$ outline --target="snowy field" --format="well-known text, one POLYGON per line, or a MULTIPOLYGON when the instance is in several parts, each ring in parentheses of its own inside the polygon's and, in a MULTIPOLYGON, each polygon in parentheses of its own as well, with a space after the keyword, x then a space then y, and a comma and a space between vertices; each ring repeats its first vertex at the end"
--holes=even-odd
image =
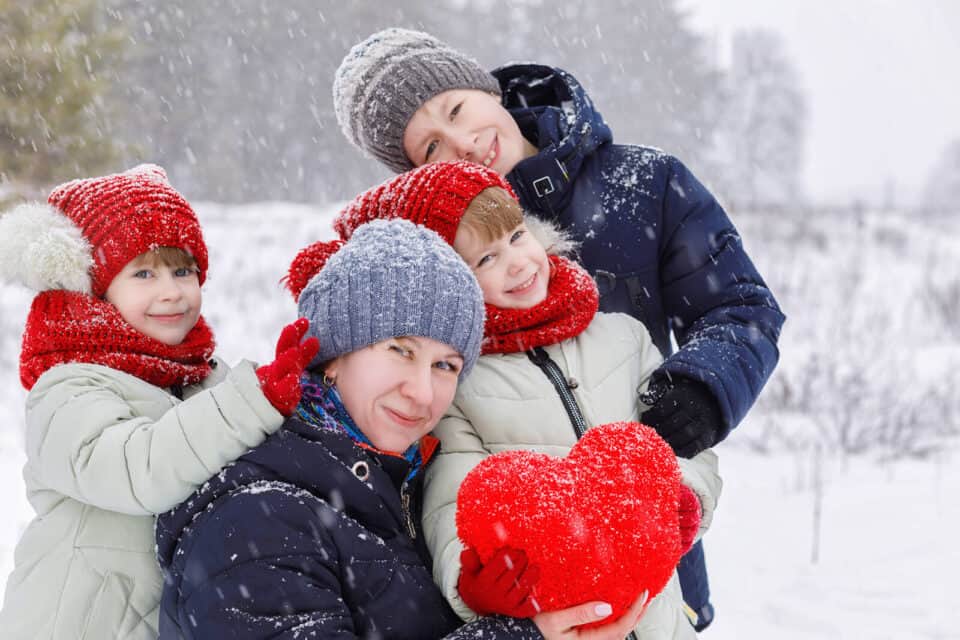
MULTIPOLYGON (((781 343, 782 363, 751 416, 719 450, 725 489, 706 547, 718 620, 702 637, 714 639, 960 639, 952 585, 960 571, 960 552, 951 537, 960 527, 958 434, 960 430, 960 268, 960 230, 956 221, 918 222, 892 214, 837 215, 776 213, 736 216, 748 248, 789 317, 781 343)), ((230 361, 245 357, 263 361, 269 358, 277 332, 294 315, 294 304, 277 283, 297 249, 311 241, 330 236, 329 223, 333 210, 277 202, 227 207, 210 203, 197 206, 212 255, 203 308, 218 338, 219 352, 230 361)), ((15 540, 33 514, 23 495, 22 410, 24 394, 17 377, 19 338, 31 295, 22 289, 0 285, 0 492, 5 510, 0 522, 0 580, 12 569, 15 540)))

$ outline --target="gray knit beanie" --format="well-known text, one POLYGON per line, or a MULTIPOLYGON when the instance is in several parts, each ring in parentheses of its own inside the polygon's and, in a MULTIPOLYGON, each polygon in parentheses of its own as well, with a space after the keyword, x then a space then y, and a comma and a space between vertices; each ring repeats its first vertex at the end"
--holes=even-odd
POLYGON ((428 337, 455 348, 465 358, 460 380, 469 373, 479 356, 483 331, 485 310, 482 293, 476 279, 464 261, 434 232, 405 220, 376 220, 357 228, 351 238, 334 253, 300 293, 297 313, 310 321, 308 334, 319 338, 320 349, 311 367, 388 338, 406 336, 428 337))
POLYGON ((389 28, 373 34, 350 50, 335 73, 333 88, 333 98, 337 119, 345 136, 357 147, 376 158, 398 173, 414 168, 404 151, 402 141, 405 128, 416 111, 428 100, 438 94, 451 89, 476 89, 500 96, 499 82, 475 61, 426 33, 400 28, 389 28))

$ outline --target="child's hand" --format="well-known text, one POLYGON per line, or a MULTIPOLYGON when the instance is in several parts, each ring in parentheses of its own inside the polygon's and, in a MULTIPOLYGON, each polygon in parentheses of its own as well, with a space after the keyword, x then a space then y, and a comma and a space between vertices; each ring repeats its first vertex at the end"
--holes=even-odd
POLYGON ((264 395, 273 406, 284 416, 289 416, 294 412, 301 396, 300 378, 303 371, 319 351, 319 343, 316 337, 303 340, 309 325, 308 320, 301 318, 283 328, 277 343, 275 359, 272 363, 259 367, 256 371, 264 395))
POLYGON ((678 507, 681 550, 685 554, 693 544, 700 525, 702 512, 699 499, 693 490, 681 483, 679 493, 679 503, 678 507))
POLYGON ((726 437, 726 433, 719 404, 713 394, 704 384, 685 378, 675 378, 673 382, 658 391, 652 388, 641 399, 651 407, 641 415, 641 422, 654 428, 663 439, 667 441, 679 457, 692 458, 702 451, 713 446, 726 437))
POLYGON ((517 618, 528 618, 537 614, 539 609, 530 596, 531 590, 539 577, 539 569, 534 565, 529 565, 526 554, 521 550, 504 547, 496 551, 488 563, 483 565, 477 552, 471 548, 464 549, 461 553, 461 568, 458 585, 458 590, 464 602, 479 615, 499 614, 517 618))

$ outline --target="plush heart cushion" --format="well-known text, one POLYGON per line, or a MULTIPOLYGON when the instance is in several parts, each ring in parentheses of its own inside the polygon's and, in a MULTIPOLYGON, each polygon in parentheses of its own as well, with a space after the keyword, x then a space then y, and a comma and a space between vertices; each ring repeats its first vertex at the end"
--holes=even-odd
POLYGON ((541 573, 533 594, 543 612, 597 600, 612 604, 614 619, 627 610, 645 589, 652 600, 667 584, 681 556, 678 522, 678 491, 680 476, 675 454, 653 429, 640 424, 620 422, 591 428, 564 459, 522 450, 503 452, 490 456, 469 473, 459 489, 456 519, 459 537, 486 562, 498 548, 506 545, 525 550, 531 563, 539 566, 541 573))

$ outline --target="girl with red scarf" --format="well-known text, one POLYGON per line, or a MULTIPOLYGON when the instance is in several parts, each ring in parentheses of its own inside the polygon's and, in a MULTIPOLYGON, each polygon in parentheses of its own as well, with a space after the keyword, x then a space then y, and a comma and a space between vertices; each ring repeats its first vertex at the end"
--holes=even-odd
POLYGON ((21 282, 37 292, 27 318, 20 360, 21 382, 27 390, 25 479, 28 497, 37 515, 19 540, 0 615, 0 626, 8 638, 157 638, 162 578, 155 558, 154 517, 186 499, 213 474, 276 431, 299 403, 299 374, 317 351, 316 339, 302 340, 308 327, 305 319, 283 329, 274 362, 259 368, 246 361, 231 370, 213 357, 214 336, 201 315, 201 288, 207 272, 207 251, 194 210, 169 183, 163 168, 143 164, 124 173, 69 182, 54 189, 46 204, 27 203, 0 217, 0 279, 21 282))

